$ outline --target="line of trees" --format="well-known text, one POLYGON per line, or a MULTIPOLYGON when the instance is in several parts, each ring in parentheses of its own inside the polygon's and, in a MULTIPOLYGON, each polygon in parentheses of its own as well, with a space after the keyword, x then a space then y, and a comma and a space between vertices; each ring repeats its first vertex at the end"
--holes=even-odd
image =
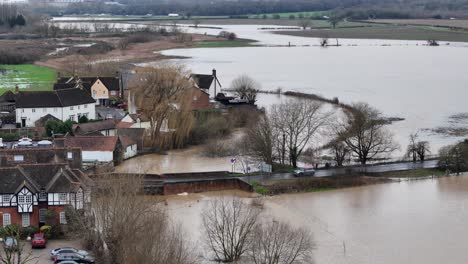
POLYGON ((8 26, 12 28, 16 26, 25 26, 26 24, 26 19, 23 15, 19 13, 17 6, 9 4, 0 4, 0 26, 8 26))
POLYGON ((341 120, 334 112, 326 110, 322 102, 301 99, 288 101, 278 105, 273 105, 266 114, 259 119, 253 127, 247 129, 244 144, 247 149, 247 155, 257 158, 268 164, 289 165, 296 168, 298 163, 304 156, 317 156, 316 151, 311 146, 318 145, 326 134, 332 141, 317 149, 328 149, 337 165, 341 166, 346 162, 352 160, 364 165, 371 161, 385 159, 398 147, 387 127, 388 122, 379 111, 364 103, 354 104, 344 112, 346 116, 341 120))

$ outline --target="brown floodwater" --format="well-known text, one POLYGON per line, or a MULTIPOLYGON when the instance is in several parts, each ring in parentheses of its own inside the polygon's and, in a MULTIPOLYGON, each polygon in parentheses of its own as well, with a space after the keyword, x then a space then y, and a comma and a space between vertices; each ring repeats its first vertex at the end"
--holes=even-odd
MULTIPOLYGON (((468 263, 468 176, 383 184, 316 193, 291 194, 265 198, 265 217, 273 217, 308 229, 313 233, 315 242, 314 256, 316 263, 396 264, 415 263, 432 264, 447 263, 456 264, 468 263)), ((191 194, 187 196, 172 196, 168 198, 170 215, 182 224, 191 240, 201 248, 201 224, 200 213, 210 200, 223 195, 240 196, 249 201, 249 194, 240 192, 220 192, 203 194, 191 194)))

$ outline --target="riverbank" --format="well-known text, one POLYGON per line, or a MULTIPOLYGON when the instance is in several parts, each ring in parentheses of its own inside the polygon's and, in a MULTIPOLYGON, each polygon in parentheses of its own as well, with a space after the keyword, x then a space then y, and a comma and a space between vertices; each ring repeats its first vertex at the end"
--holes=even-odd
POLYGON ((275 180, 263 182, 253 182, 254 191, 262 195, 266 195, 270 196, 289 193, 294 193, 317 192, 333 190, 353 187, 362 186, 392 182, 392 180, 387 178, 381 177, 355 176, 333 176, 329 177, 304 177, 295 179, 279 180, 275 180))

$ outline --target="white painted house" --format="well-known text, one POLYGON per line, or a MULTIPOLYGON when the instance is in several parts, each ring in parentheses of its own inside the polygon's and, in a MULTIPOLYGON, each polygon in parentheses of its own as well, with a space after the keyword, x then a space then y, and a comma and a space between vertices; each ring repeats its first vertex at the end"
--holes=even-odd
POLYGON ((68 136, 64 138, 55 138, 56 145, 72 148, 80 148, 82 152, 82 162, 109 162, 119 160, 121 152, 121 145, 119 140, 117 136, 68 136))
POLYGON ((77 88, 72 88, 70 89, 66 89, 51 91, 40 91, 18 92, 15 97, 16 113, 16 122, 19 127, 33 127, 39 119, 47 115, 51 115, 62 121, 66 121, 69 120, 77 122, 81 116, 85 116, 89 119, 96 119, 95 101, 87 91, 77 88))

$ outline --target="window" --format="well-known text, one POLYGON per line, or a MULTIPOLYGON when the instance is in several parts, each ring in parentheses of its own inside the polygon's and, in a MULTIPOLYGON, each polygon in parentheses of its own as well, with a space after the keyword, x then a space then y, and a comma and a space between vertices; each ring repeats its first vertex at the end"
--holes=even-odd
POLYGON ((30 226, 30 217, 29 213, 23 213, 22 216, 22 227, 26 227, 30 226))
POLYGON ((54 112, 57 112, 58 110, 58 108, 54 108, 54 112))
POLYGON ((78 107, 78 111, 80 109, 80 105, 78 105, 77 109, 78 107))
POLYGON ((46 113, 47 112, 47 108, 43 108, 43 112, 46 113))
POLYGON ((43 209, 39 209, 39 222, 41 223, 45 223, 45 220, 46 216, 45 218, 46 213, 46 209, 42 208, 43 209))
POLYGON ((87 108, 88 106, 89 105, 84 105, 84 108, 87 108))
POLYGON ((10 195, 2 195, 2 202, 5 203, 9 203, 11 198, 10 195))
POLYGON ((43 190, 42 189, 39 193, 39 200, 42 201, 46 201, 47 199, 47 193, 43 190))
POLYGON ((31 110, 34 114, 36 110, 37 109, 33 108, 31 110))
POLYGON ((67 193, 59 193, 59 201, 67 201, 67 193))
POLYGON ((18 204, 31 204, 33 201, 32 195, 18 195, 18 204))
POLYGON ((73 158, 73 153, 71 152, 67 152, 67 158, 68 160, 72 160, 73 158))
POLYGON ((59 216, 59 220, 60 224, 67 224, 67 222, 65 212, 60 212, 59 216))
POLYGON ((74 121, 75 121, 75 115, 70 115, 69 118, 69 120, 74 121))
POLYGON ((23 114, 25 110, 23 109, 21 109, 21 111, 23 114))
POLYGON ((72 106, 71 105, 70 110, 74 110, 74 107, 72 106))
POLYGON ((16 162, 20 162, 24 161, 24 156, 22 155, 14 155, 14 161, 16 162))
POLYGON ((3 227, 5 227, 11 224, 11 215, 8 213, 4 213, 3 216, 3 227))

